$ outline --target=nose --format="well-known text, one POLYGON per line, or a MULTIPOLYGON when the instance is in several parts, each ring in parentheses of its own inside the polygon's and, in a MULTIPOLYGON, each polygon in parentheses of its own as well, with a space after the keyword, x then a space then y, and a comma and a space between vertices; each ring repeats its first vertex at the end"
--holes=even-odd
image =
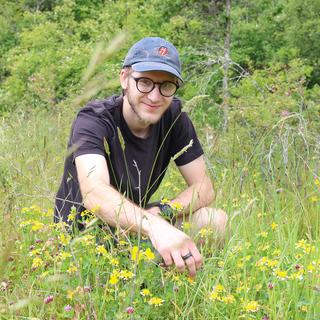
POLYGON ((155 84, 155 85, 154 89, 150 92, 148 93, 148 97, 150 100, 151 101, 158 101, 162 99, 162 96, 160 92, 159 84, 155 84))

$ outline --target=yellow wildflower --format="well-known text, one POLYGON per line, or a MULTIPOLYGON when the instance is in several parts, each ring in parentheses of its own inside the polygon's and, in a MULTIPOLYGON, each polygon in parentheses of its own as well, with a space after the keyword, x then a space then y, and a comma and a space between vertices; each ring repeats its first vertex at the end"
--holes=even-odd
POLYGON ((144 257, 145 256, 147 260, 151 260, 155 259, 155 255, 151 249, 149 248, 147 248, 144 253, 144 257))
POLYGON ((279 280, 286 280, 288 278, 287 273, 286 271, 280 270, 276 270, 274 273, 277 277, 279 280))
POLYGON ((263 238, 267 238, 268 234, 268 232, 264 231, 262 232, 261 232, 257 235, 263 238))
POLYGON ((302 305, 300 308, 301 311, 303 312, 307 312, 308 311, 308 307, 306 305, 302 305))
POLYGON ((151 293, 149 289, 142 289, 140 292, 141 295, 145 297, 146 296, 151 296, 151 293))
POLYGON ((181 211, 183 210, 183 205, 181 203, 177 202, 172 202, 171 205, 172 208, 180 212, 181 211))
POLYGON ((110 260, 110 264, 114 266, 118 266, 119 264, 119 260, 116 258, 111 258, 110 260))
POLYGON ((36 220, 32 222, 34 223, 33 224, 31 228, 32 231, 37 231, 43 228, 44 226, 44 224, 36 220))
POLYGON ((131 251, 131 258, 133 261, 137 261, 138 262, 143 258, 142 253, 138 246, 134 246, 131 251))
POLYGON ((161 306, 163 304, 164 300, 158 297, 152 297, 149 301, 148 303, 151 305, 153 305, 157 307, 157 306, 161 306))
POLYGON ((272 222, 271 227, 272 231, 273 230, 277 229, 278 226, 279 225, 274 222, 272 222))
POLYGON ((96 251, 99 255, 103 255, 103 256, 107 255, 107 251, 105 247, 103 245, 99 245, 96 247, 96 251))
POLYGON ((111 285, 114 285, 118 283, 119 279, 117 275, 116 274, 112 274, 110 277, 109 282, 111 285))
POLYGON ((66 252, 64 251, 60 253, 59 256, 62 261, 68 258, 72 257, 72 255, 68 252, 66 252))
POLYGON ((61 233, 58 238, 59 238, 60 243, 65 246, 68 245, 71 239, 71 237, 70 236, 63 233, 61 233))
POLYGON ((73 298, 76 292, 76 289, 75 291, 71 290, 68 290, 67 293, 67 298, 71 300, 73 300, 73 298))
POLYGON ((257 301, 251 301, 247 303, 244 308, 246 312, 257 312, 259 309, 259 305, 257 301))
POLYGON ((128 270, 120 270, 119 275, 120 278, 126 280, 133 278, 134 276, 133 272, 132 272, 128 270))
POLYGON ((231 304, 235 302, 235 299, 233 295, 229 294, 227 296, 223 296, 221 299, 223 303, 224 302, 226 304, 231 304))
POLYGON ((320 199, 316 196, 312 196, 311 198, 310 196, 310 201, 314 203, 314 202, 318 202, 319 200, 320 199))
POLYGON ((32 268, 37 268, 43 265, 44 263, 42 259, 38 257, 36 257, 33 259, 32 268))
POLYGON ((67 271, 67 273, 71 275, 72 274, 76 273, 78 269, 73 263, 71 263, 67 271))
POLYGON ((209 293, 209 299, 213 301, 220 299, 219 294, 219 293, 215 291, 211 291, 213 292, 209 293))

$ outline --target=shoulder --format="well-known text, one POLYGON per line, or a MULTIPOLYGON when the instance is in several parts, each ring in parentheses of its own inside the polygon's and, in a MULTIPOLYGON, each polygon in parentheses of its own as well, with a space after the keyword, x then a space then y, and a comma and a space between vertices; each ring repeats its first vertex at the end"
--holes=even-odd
POLYGON ((113 115, 116 109, 121 106, 123 102, 122 97, 123 96, 118 96, 114 95, 105 99, 91 101, 84 107, 79 111, 78 115, 85 114, 90 114, 93 116, 99 117, 103 117, 113 115))

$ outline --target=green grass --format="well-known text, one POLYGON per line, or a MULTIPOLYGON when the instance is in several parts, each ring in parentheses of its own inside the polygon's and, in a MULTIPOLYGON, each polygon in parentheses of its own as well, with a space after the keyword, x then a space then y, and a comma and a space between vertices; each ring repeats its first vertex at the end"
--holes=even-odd
MULTIPOLYGON (((284 125, 254 138, 245 130, 233 131, 223 134, 208 127, 201 126, 200 135, 205 148, 208 167, 215 183, 216 195, 215 206, 224 208, 229 214, 229 230, 224 248, 217 249, 206 240, 207 229, 197 235, 197 239, 203 238, 201 250, 206 260, 194 283, 172 268, 164 269, 156 265, 157 257, 151 259, 149 242, 143 242, 140 247, 140 261, 132 258, 131 252, 137 241, 134 237, 122 238, 119 245, 115 246, 108 232, 94 225, 84 233, 70 240, 61 226, 52 225, 53 200, 61 177, 67 139, 75 110, 56 110, 51 112, 39 110, 17 114, 1 120, 0 139, 0 195, 1 199, 0 278, 0 319, 234 319, 307 319, 312 320, 320 318, 320 254, 319 220, 320 204, 320 179, 315 179, 319 163, 315 135, 305 130, 303 138, 284 125), (132 315, 127 312, 128 306, 134 308, 132 315), (281 139, 286 132, 288 139, 281 139), (71 311, 64 310, 69 304, 71 311)), ((171 167, 156 197, 172 197, 184 187, 174 167, 171 167)))

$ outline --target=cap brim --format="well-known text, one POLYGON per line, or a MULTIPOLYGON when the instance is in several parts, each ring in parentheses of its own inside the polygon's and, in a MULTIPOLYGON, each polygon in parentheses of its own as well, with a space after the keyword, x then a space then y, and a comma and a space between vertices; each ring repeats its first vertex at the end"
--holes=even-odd
POLYGON ((155 71, 162 71, 167 72, 173 75, 179 79, 183 82, 183 80, 181 76, 175 69, 171 67, 166 64, 161 63, 157 62, 139 62, 132 65, 131 66, 133 70, 138 72, 155 71))

